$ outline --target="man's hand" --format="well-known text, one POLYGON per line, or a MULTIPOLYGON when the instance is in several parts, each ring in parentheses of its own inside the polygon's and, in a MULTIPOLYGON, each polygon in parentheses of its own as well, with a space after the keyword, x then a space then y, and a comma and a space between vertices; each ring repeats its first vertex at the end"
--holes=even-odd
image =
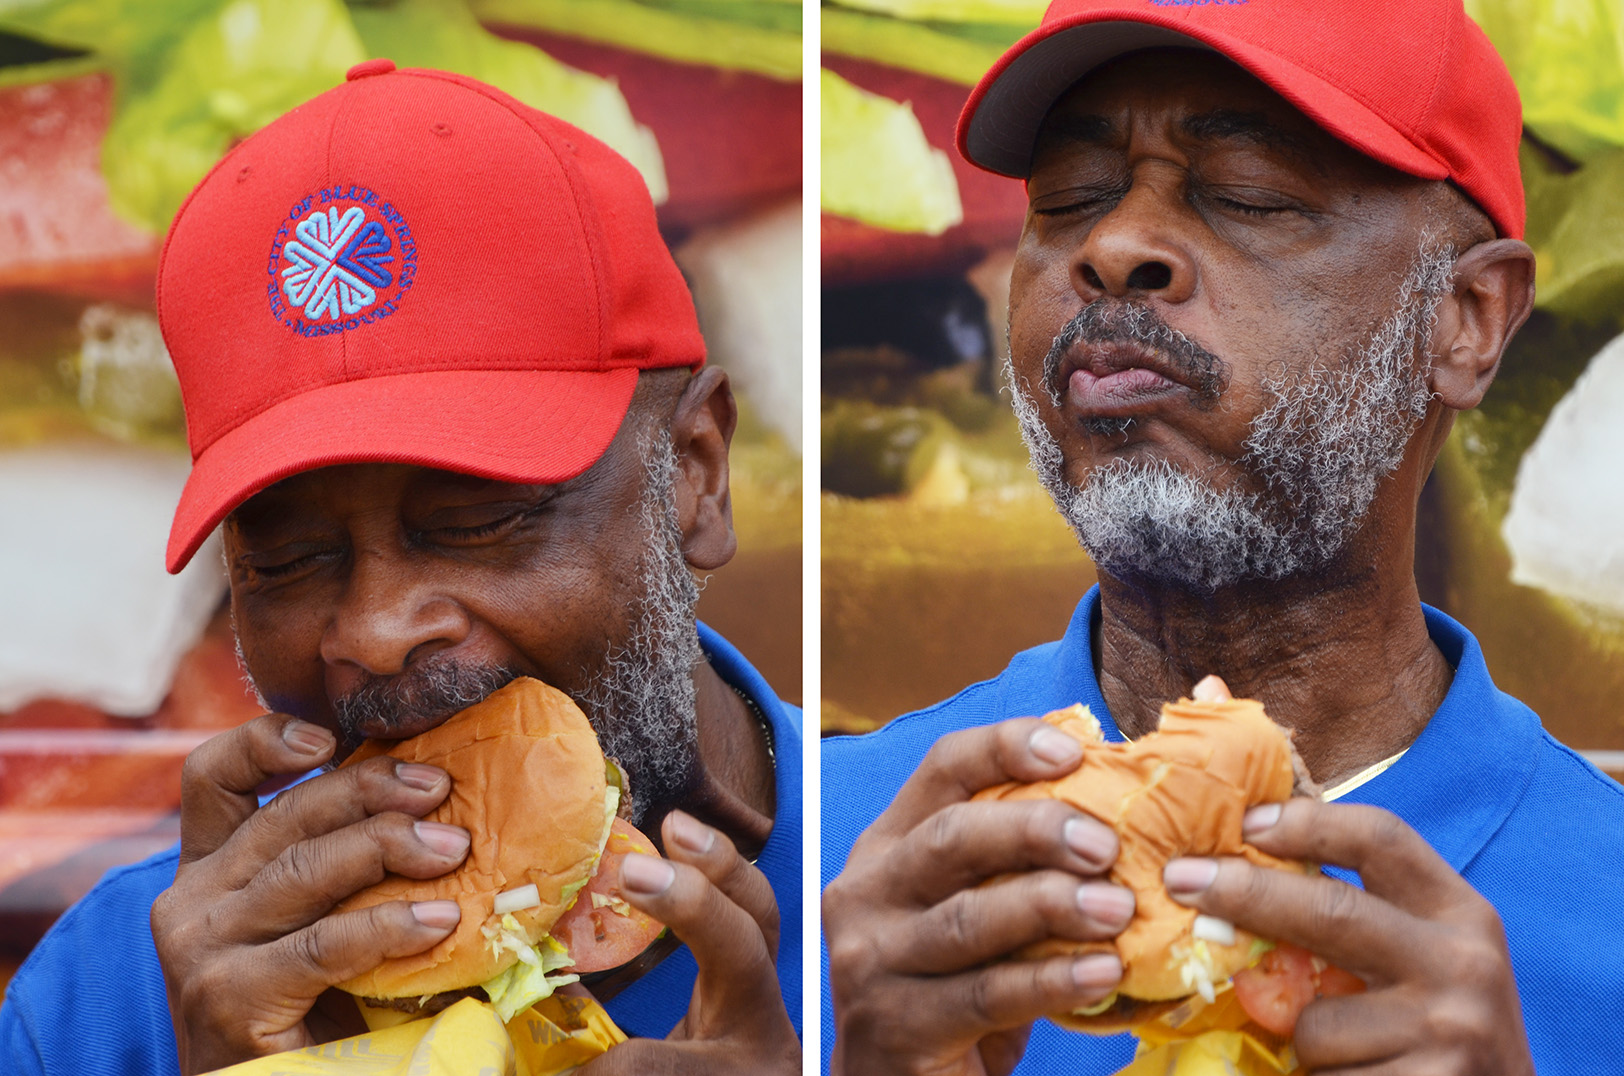
POLYGON ((150 921, 163 968, 183 1073, 196 1073, 339 1036, 312 1033, 306 1022, 318 997, 332 985, 377 966, 382 959, 420 952, 446 937, 460 916, 453 901, 399 902, 330 917, 336 903, 392 872, 427 879, 449 871, 466 856, 469 835, 456 827, 413 822, 445 800, 451 782, 442 770, 380 758, 310 779, 260 809, 255 789, 270 778, 304 773, 330 759, 337 743, 326 729, 283 715, 271 713, 206 741, 188 757, 183 772, 181 856, 175 884, 155 901, 150 921))
POLYGON ((1271 855, 1338 865, 1359 871, 1366 890, 1323 876, 1305 876, 1255 867, 1240 859, 1183 859, 1170 862, 1163 877, 1175 899, 1265 936, 1292 942, 1363 977, 1371 988, 1364 994, 1315 1000, 1299 1017, 1294 1038, 1299 1061, 1317 1074, 1350 1071, 1379 1076, 1417 1073, 1532 1076, 1533 1070, 1502 926, 1494 908, 1396 816, 1376 808, 1297 799, 1251 810, 1242 825, 1248 842, 1271 855))
POLYGON ((1027 962, 995 962, 1025 945, 1053 936, 1080 941, 1109 939, 1122 931, 1133 915, 1133 894, 1102 880, 1117 855, 1117 839, 1109 827, 1058 800, 967 803, 973 793, 1004 781, 1054 779, 1077 768, 1083 749, 1073 738, 1035 719, 1019 719, 947 735, 935 745, 886 810, 855 844, 843 873, 826 888, 823 903, 836 1031, 831 1064, 835 1073, 1003 1074, 1015 1067, 1036 1017, 1095 1004, 1117 986, 1122 970, 1114 953, 1027 962))
POLYGON ((699 971, 688 1011, 665 1040, 631 1039, 581 1069, 582 1076, 615 1076, 658 1072, 667 1076, 734 1073, 800 1074, 801 1048, 783 1002, 775 964, 779 937, 779 912, 766 876, 740 856, 727 836, 680 811, 672 811, 662 825, 663 843, 670 860, 635 854, 626 856, 621 867, 621 891, 628 902, 667 925, 692 951, 699 971))

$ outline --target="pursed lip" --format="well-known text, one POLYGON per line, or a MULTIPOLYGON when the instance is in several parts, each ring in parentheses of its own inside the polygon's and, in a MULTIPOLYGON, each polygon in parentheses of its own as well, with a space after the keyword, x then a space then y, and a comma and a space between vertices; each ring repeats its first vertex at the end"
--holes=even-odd
POLYGON ((1193 388, 1165 356, 1131 342, 1078 342, 1060 363, 1056 386, 1066 407, 1084 418, 1128 416, 1152 410, 1193 388))

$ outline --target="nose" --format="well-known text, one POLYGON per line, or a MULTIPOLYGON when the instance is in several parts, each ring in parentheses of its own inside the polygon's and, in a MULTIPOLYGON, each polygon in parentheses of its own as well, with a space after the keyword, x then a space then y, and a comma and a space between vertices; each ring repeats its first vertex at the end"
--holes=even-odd
POLYGON ((387 553, 358 551, 342 598, 321 638, 320 653, 328 668, 330 686, 343 693, 352 679, 358 683, 370 676, 392 676, 405 670, 410 664, 440 650, 457 646, 469 636, 471 622, 461 605, 439 593, 422 573, 394 563, 387 553))
POLYGON ((1197 277, 1196 264, 1181 227, 1190 212, 1182 196, 1182 184, 1167 175, 1137 175, 1127 194, 1112 210, 1096 222, 1076 252, 1071 269, 1073 285, 1086 302, 1105 297, 1142 299, 1157 298, 1170 303, 1183 302, 1194 292, 1197 277))

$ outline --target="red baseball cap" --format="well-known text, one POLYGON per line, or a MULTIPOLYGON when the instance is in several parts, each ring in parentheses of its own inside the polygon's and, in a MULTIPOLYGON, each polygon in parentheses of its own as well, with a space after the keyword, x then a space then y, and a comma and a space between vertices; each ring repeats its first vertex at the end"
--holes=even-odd
POLYGON ((958 148, 967 161, 995 173, 1026 179, 1037 133, 1049 109, 1068 88, 1094 68, 1124 53, 1155 47, 1196 47, 1218 52, 1246 69, 1334 136, 1363 153, 1410 175, 1454 182, 1492 219, 1501 237, 1522 237, 1526 209, 1517 155, 1521 129, 1521 105, 1510 75, 1484 33, 1466 14, 1459 0, 1054 0, 1037 29, 1011 47, 973 89, 956 128, 958 148))
POLYGON ((586 133, 468 77, 371 60, 350 70, 346 83, 296 108, 233 148, 190 195, 169 230, 157 277, 157 313, 183 394, 194 466, 177 507, 167 549, 168 569, 179 572, 222 518, 253 493, 297 472, 342 463, 396 461, 530 484, 563 481, 589 468, 610 444, 628 408, 641 369, 702 365, 705 350, 688 290, 661 237, 645 181, 629 162, 586 133))

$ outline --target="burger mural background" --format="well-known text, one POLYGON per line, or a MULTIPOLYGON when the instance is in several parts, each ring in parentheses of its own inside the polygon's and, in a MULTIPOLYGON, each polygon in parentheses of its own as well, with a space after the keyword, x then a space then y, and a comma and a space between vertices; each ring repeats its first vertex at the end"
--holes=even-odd
MULTIPOLYGON (((1058 637, 1095 573, 1030 471, 999 375, 1010 267, 1025 208, 1022 184, 973 170, 952 151, 953 124, 970 88, 1003 50, 1038 24, 1042 0, 826 0, 822 9, 822 427, 823 731, 860 733, 1002 670, 1012 652, 1058 637)), ((1624 69, 1624 11, 1612 0, 1465 0, 1505 59, 1522 95, 1525 123, 1522 163, 1529 208, 1528 237, 1537 257, 1537 312, 1516 339, 1482 408, 1462 416, 1423 496, 1416 566, 1423 598, 1464 622, 1479 637, 1500 686, 1535 707, 1553 733, 1617 775, 1624 771, 1624 450, 1624 69)))
POLYGON ((50 0, 0 4, 0 611, 0 984, 60 912, 110 866, 139 859, 177 840, 180 762, 204 738, 261 712, 243 683, 223 603, 225 585, 217 543, 176 578, 163 573, 163 542, 189 463, 180 398, 154 315, 153 282, 161 239, 184 196, 226 150, 286 110, 341 82, 349 66, 373 57, 467 73, 592 132, 628 157, 650 184, 662 229, 692 287, 713 362, 728 370, 741 396, 741 425, 732 460, 739 557, 706 587, 699 614, 741 645, 785 699, 800 699, 801 6, 798 0, 378 0, 345 4, 339 0, 50 0))

